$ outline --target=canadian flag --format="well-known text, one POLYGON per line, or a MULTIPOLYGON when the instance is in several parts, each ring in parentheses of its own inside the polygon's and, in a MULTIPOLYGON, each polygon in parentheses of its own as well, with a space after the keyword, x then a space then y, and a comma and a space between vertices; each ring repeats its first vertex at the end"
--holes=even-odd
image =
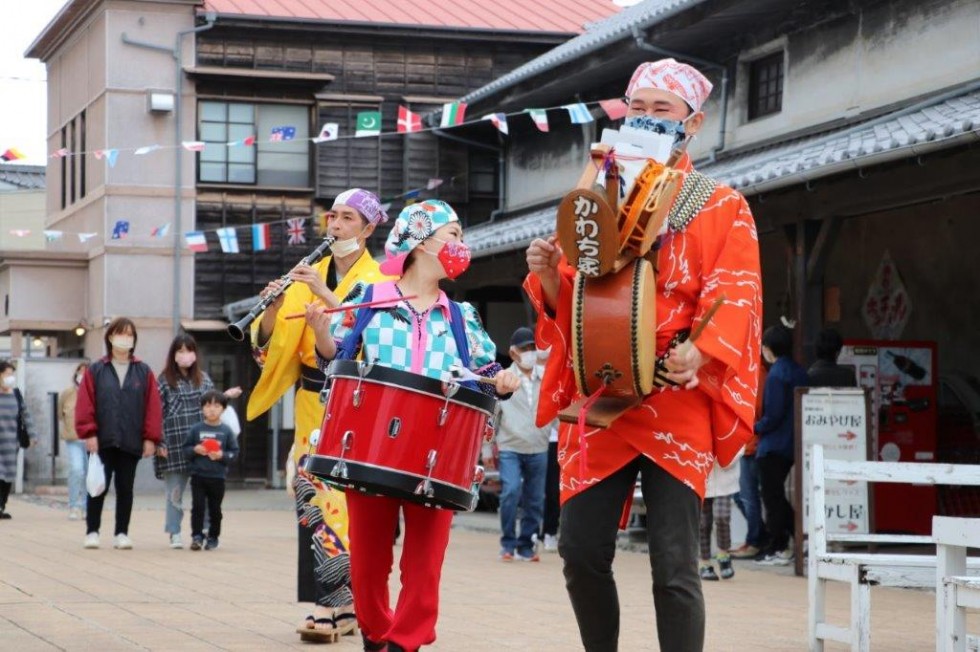
POLYGON ((397 133, 408 133, 420 131, 422 130, 421 116, 412 112, 405 106, 399 106, 397 125, 397 133))

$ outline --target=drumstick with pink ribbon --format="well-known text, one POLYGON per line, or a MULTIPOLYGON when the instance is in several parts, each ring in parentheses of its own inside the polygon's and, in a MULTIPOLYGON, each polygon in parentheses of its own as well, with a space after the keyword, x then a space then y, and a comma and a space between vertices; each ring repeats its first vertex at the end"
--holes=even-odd
MULTIPOLYGON (((322 314, 329 314, 359 309, 363 307, 378 307, 391 306, 395 305, 399 302, 417 298, 417 295, 410 295, 401 297, 385 299, 339 307, 322 311, 322 314)), ((306 313, 295 313, 285 316, 284 319, 288 320, 301 318, 305 317, 306 313)))

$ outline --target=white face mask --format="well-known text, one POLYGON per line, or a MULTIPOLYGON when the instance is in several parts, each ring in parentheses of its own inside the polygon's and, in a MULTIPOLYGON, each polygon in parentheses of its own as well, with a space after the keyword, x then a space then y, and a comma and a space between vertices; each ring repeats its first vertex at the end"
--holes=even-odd
POLYGON ((15 375, 10 375, 3 377, 3 386, 8 389, 12 389, 16 387, 17 381, 15 375))
POLYGON ((532 369, 536 361, 536 351, 526 351, 521 353, 520 352, 518 364, 522 369, 527 370, 532 369))
POLYGON ((113 348, 123 351, 128 351, 132 349, 134 345, 134 337, 127 335, 116 335, 111 338, 110 342, 113 348))
POLYGON ((342 240, 335 241, 329 248, 333 256, 342 258, 350 255, 356 252, 360 249, 361 243, 360 239, 364 232, 363 229, 357 236, 342 240))
POLYGON ((80 372, 75 375, 75 381, 76 385, 80 385, 84 377, 84 376, 83 372, 80 372))

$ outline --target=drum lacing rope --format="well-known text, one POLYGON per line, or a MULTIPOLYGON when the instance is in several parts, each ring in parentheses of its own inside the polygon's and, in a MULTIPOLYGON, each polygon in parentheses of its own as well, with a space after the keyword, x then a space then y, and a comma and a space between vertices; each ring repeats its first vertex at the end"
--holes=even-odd
POLYGON ((586 427, 586 415, 601 396, 606 388, 605 382, 601 387, 588 397, 582 405, 579 411, 577 422, 579 441, 579 473, 580 481, 584 481, 587 468, 587 445, 585 429, 586 427))

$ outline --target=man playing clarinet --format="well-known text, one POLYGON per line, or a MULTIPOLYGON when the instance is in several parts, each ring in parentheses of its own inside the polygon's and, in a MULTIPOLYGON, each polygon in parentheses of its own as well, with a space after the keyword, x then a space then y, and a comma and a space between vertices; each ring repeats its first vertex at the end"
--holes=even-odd
MULTIPOLYGON (((611 652, 617 650, 620 622, 616 587, 611 568, 618 530, 639 475, 645 506, 659 649, 672 652, 695 652, 703 649, 705 612, 698 570, 699 514, 707 476, 716 458, 723 467, 732 464, 752 434, 760 356, 761 286, 757 235, 750 209, 740 193, 696 174, 685 152, 674 167, 685 173, 685 184, 701 184, 700 204, 677 219, 672 215, 654 247, 656 263, 656 322, 646 326, 656 331, 657 355, 666 354, 672 337, 697 326, 718 297, 725 299, 692 348, 671 349, 666 360, 667 378, 677 385, 658 388, 604 429, 588 427, 581 439, 587 447, 586 465, 580 466, 580 437, 574 425, 562 425, 559 442, 562 505, 559 542, 567 588, 586 651, 611 652)), ((574 276, 554 238, 533 240, 526 253, 530 272, 524 285, 539 315, 536 336, 539 349, 553 347, 543 381, 537 422, 544 425, 579 397, 573 374, 571 343, 571 301, 574 276)), ((712 84, 694 67, 668 59, 640 64, 627 87, 627 126, 674 135, 677 148, 697 133, 705 119, 701 110, 712 84)))
MULTIPOLYGON (((304 319, 286 319, 291 314, 305 314, 307 304, 318 301, 330 308, 337 307, 354 287, 387 279, 365 247, 377 224, 386 222, 388 218, 375 194, 361 189, 351 189, 338 195, 328 215, 328 235, 337 239, 330 246, 331 254, 313 266, 300 263, 287 275, 295 282, 270 305, 252 326, 253 351, 263 370, 246 407, 249 421, 261 415, 299 382, 295 397, 295 440, 290 454, 295 465, 308 452, 310 431, 320 427, 324 408, 318 397, 326 378, 317 367, 314 335, 304 319)), ((298 519, 298 602, 314 602, 314 609, 301 623, 298 630, 304 640, 335 640, 335 636, 354 632, 356 625, 350 582, 346 506, 343 493, 329 488, 317 479, 301 471, 293 478, 291 490, 295 495, 298 519), (322 516, 331 513, 329 524, 322 516)), ((262 290, 262 297, 281 291, 282 280, 274 280, 262 290)))

